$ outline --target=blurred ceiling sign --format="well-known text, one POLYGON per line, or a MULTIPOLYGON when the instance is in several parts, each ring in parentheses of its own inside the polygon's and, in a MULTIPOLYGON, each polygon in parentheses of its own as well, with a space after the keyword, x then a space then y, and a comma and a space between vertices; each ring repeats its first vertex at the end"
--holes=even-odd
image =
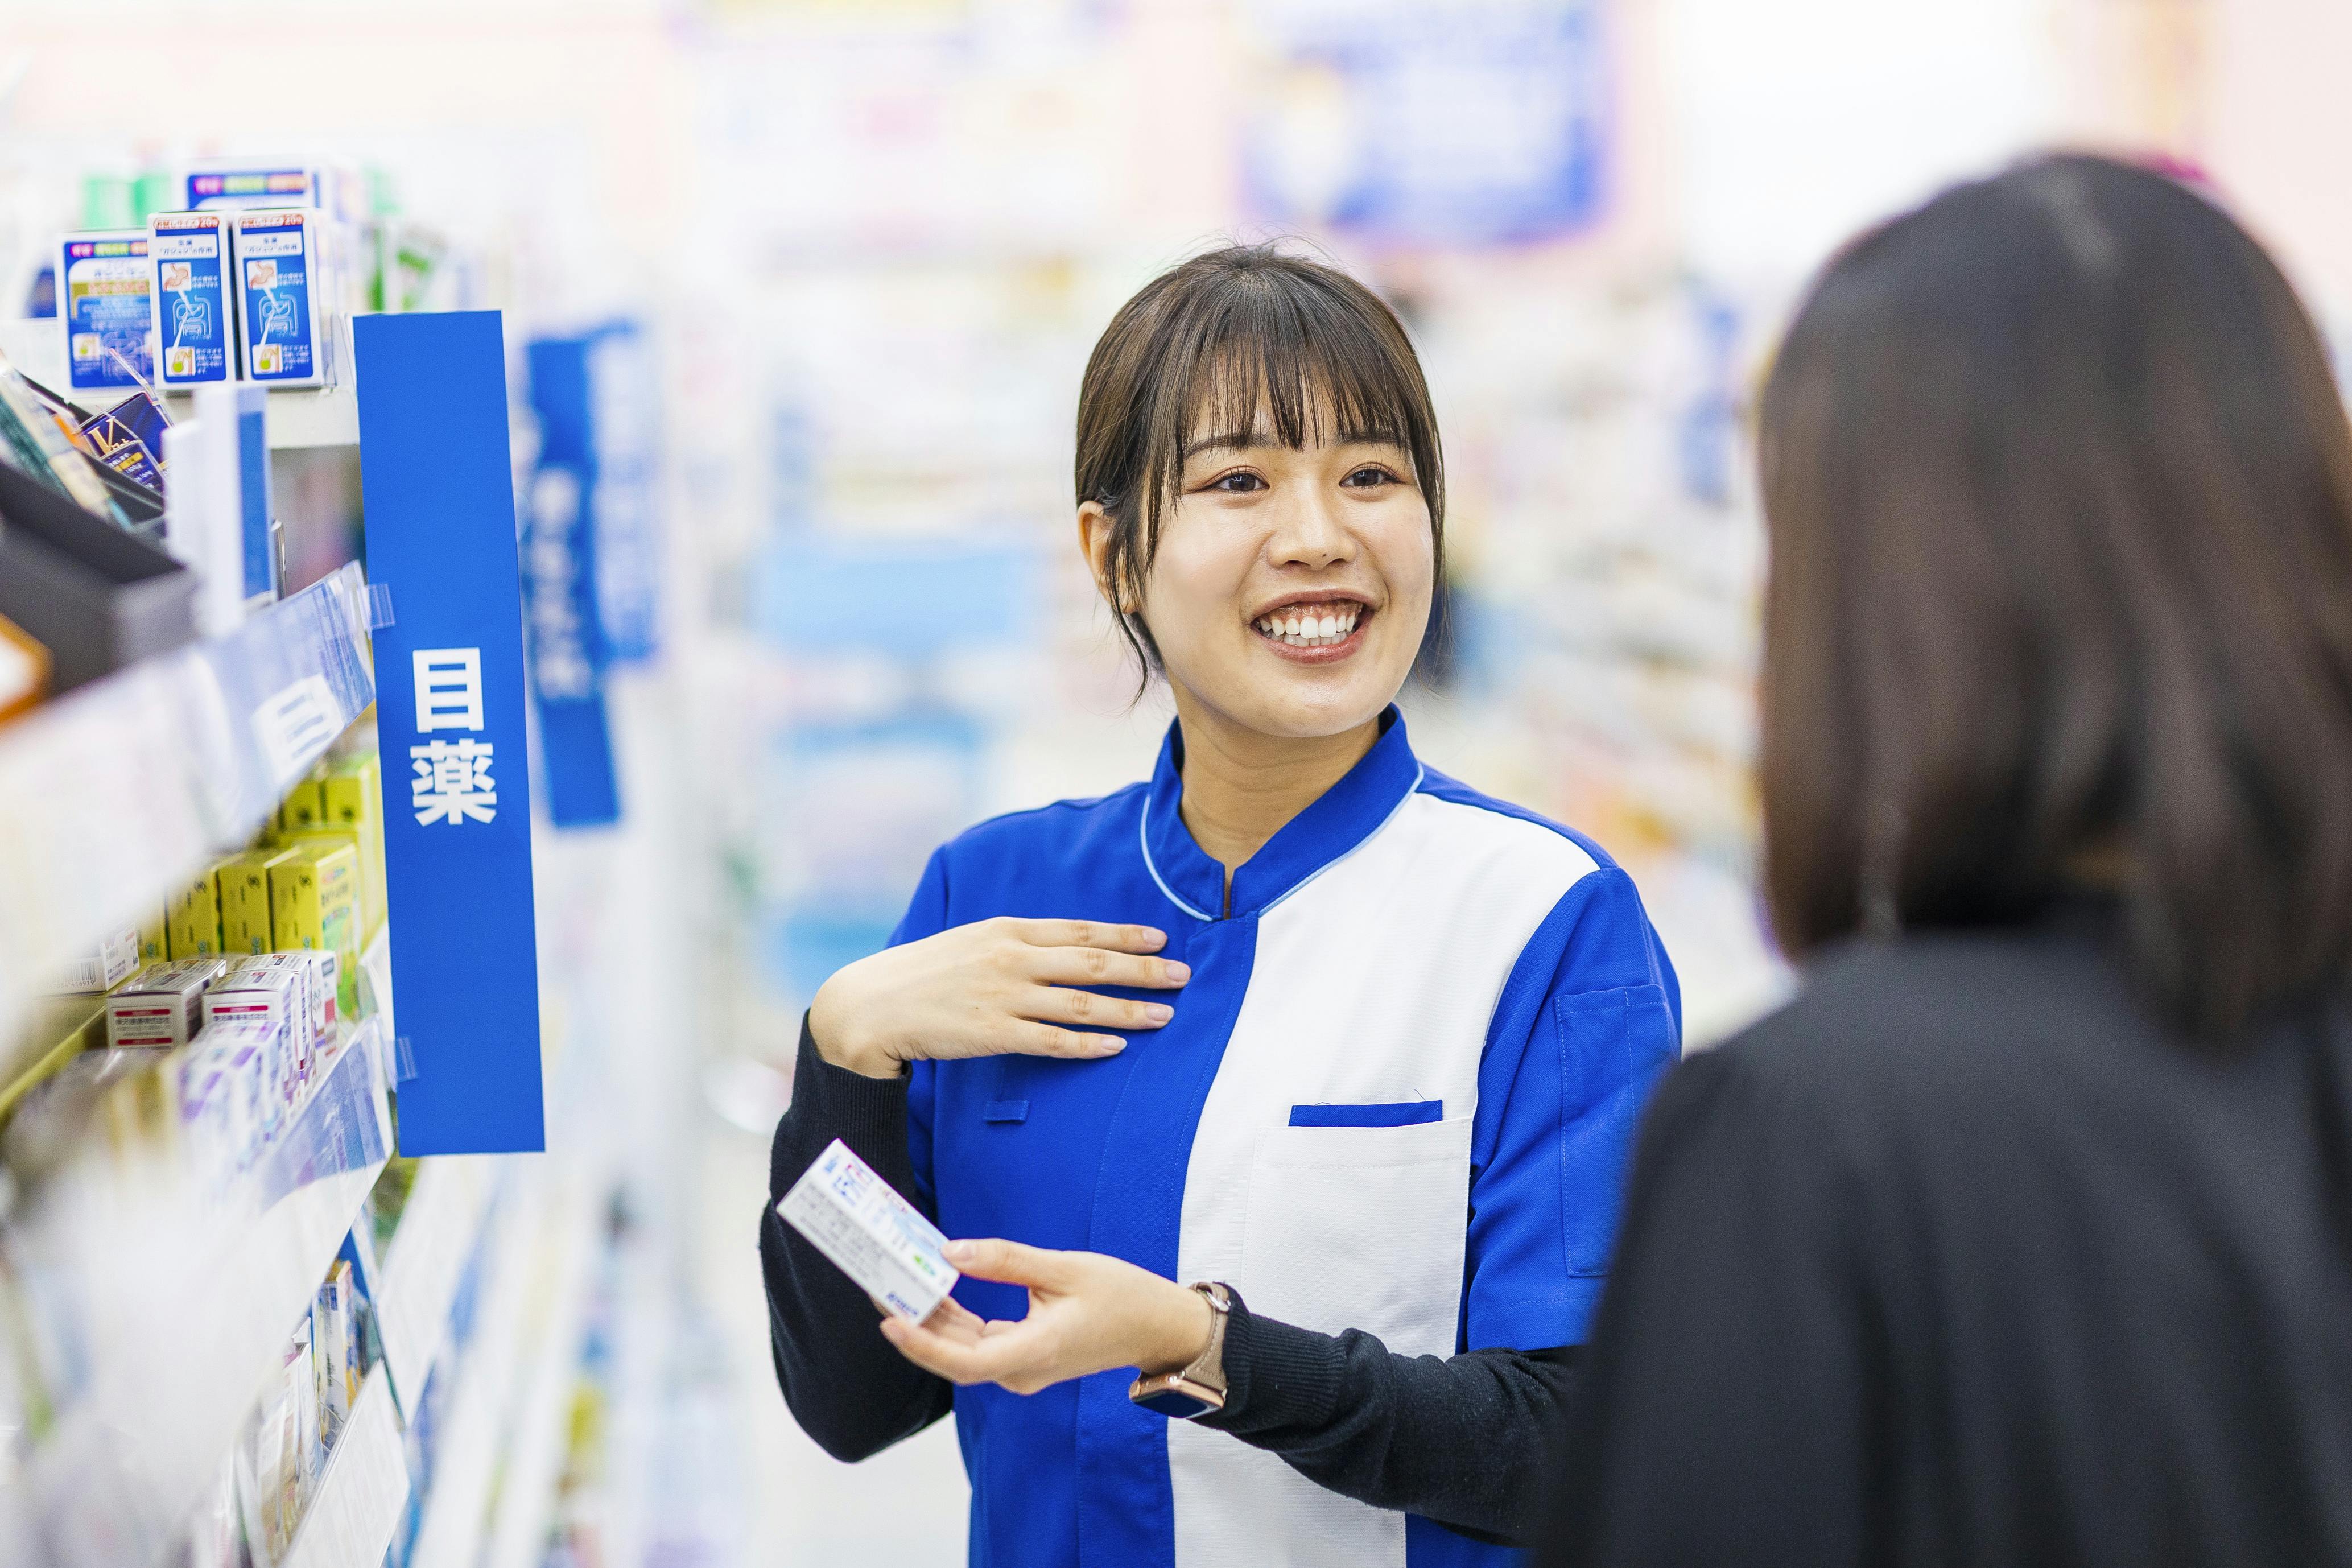
POLYGON ((1601 0, 1251 0, 1242 9, 1260 47, 1263 71, 1244 145, 1244 180, 1253 208, 1270 222, 1339 231, 1368 244, 1409 247, 1474 247, 1560 238, 1593 226, 1606 208, 1612 106, 1601 0))

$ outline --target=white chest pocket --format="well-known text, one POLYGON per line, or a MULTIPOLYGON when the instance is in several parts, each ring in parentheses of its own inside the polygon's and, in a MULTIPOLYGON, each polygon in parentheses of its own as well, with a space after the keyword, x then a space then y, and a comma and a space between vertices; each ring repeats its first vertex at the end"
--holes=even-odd
POLYGON ((1463 1117, 1406 1125, 1290 1125, 1267 1130, 1257 1145, 1251 1174, 1241 1278, 1233 1281, 1254 1311, 1327 1334, 1355 1329, 1378 1336, 1391 1352, 1451 1356, 1456 1346, 1467 1217, 1471 1118, 1463 1117))

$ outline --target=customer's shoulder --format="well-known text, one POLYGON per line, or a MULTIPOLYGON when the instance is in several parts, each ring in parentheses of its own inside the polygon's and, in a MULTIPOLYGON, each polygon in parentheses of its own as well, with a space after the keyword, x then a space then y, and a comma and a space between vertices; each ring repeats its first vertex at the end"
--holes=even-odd
POLYGON ((2154 1035, 2120 976, 2093 946, 2024 929, 1912 935, 1898 941, 1846 942, 1815 961, 1792 1000, 1719 1047, 1723 1072, 1761 1091, 1871 1109, 1906 1103, 1952 1115, 1974 1102, 2029 1093, 2062 1059, 2105 1052, 2119 1037, 2154 1035))

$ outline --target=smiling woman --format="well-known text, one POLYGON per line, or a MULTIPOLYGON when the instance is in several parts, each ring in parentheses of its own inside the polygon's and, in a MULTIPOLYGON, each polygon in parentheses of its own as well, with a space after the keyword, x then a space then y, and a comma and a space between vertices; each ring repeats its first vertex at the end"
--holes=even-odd
POLYGON ((1078 409, 1076 518, 1081 548, 1147 679, 1165 677, 1177 713, 1152 779, 1098 800, 1066 802, 980 825, 935 854, 892 947, 832 976, 804 1021, 793 1102, 774 1141, 772 1196, 838 1136, 953 1236, 958 1291, 921 1325, 887 1318, 772 1212, 761 1236, 779 1379, 800 1423, 837 1458, 862 1458, 953 1410, 974 1489, 970 1560, 975 1566, 1501 1564, 1528 1530, 1549 1430, 1606 1267, 1626 1145, 1649 1085, 1677 1052, 1679 993, 1629 879, 1591 842, 1424 768, 1393 705, 1425 635, 1443 545, 1442 451, 1423 376, 1400 322, 1377 297, 1337 269, 1260 246, 1210 252, 1157 279, 1115 316, 1088 363, 1078 409))

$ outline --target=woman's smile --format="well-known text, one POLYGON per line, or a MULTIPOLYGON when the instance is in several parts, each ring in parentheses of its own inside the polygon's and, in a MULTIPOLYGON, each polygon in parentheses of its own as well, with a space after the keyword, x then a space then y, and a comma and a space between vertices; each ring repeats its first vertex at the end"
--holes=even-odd
POLYGON ((1327 665, 1349 658, 1363 645, 1366 630, 1377 611, 1360 597, 1325 592, 1286 598, 1250 618, 1258 638, 1286 661, 1307 665, 1327 665))

